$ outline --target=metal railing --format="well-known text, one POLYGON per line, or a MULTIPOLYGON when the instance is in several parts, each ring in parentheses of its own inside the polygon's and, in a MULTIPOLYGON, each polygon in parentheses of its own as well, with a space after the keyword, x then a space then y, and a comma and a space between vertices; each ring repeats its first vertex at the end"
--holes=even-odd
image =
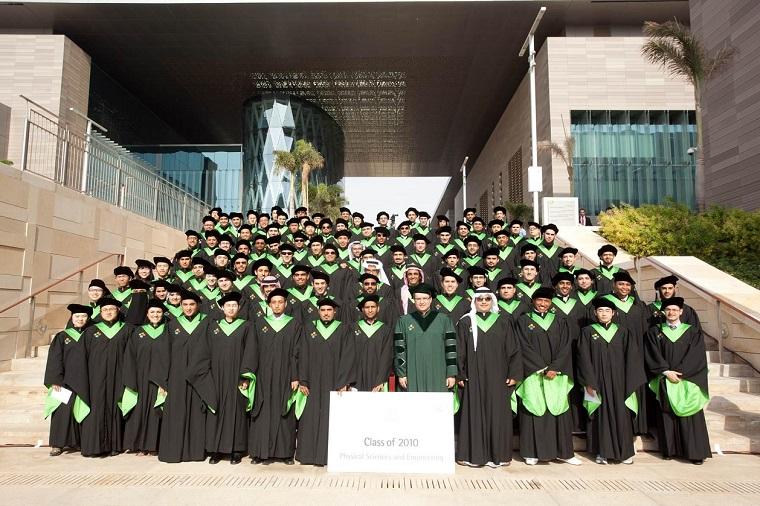
MULTIPOLYGON (((28 357, 32 356, 32 344, 34 327, 36 304, 36 300, 37 296, 78 275, 79 276, 78 285, 80 289, 84 281, 83 276, 85 271, 115 256, 117 257, 117 265, 123 265, 124 255, 120 253, 110 253, 69 273, 62 277, 49 283, 41 288, 33 289, 29 295, 25 296, 13 303, 0 308, 0 314, 1 314, 22 304, 29 300, 29 304, 28 332, 24 350, 25 350, 24 356, 28 357)), ((18 332, 14 352, 14 356, 18 349, 18 332)))
POLYGON ((72 109, 73 113, 82 117, 81 125, 66 121, 54 113, 21 94, 27 105, 21 169, 44 177, 57 183, 179 230, 184 230, 198 224, 211 206, 177 185, 158 175, 157 170, 93 129, 107 130, 92 120, 72 109))

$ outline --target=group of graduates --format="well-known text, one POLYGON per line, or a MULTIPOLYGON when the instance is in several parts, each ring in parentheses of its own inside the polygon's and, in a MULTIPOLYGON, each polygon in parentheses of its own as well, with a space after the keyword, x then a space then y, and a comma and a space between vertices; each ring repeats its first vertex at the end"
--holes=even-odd
POLYGON ((664 458, 679 457, 700 465, 711 453, 703 410, 708 400, 706 353, 697 313, 677 295, 677 277, 669 276, 656 281, 657 299, 647 306, 639 297, 630 274, 613 265, 617 250, 609 244, 599 249, 599 267, 589 271, 576 265, 578 250, 556 245, 557 226, 507 220, 506 210, 498 206, 488 224, 469 208, 453 228, 447 219, 408 208, 405 220, 393 228, 386 212, 377 214, 377 225, 343 207, 336 221, 300 207, 291 218, 279 207, 270 213, 225 213, 218 207, 202 220, 202 231, 187 230, 187 247, 170 257, 137 260, 135 271, 124 265, 114 269, 115 289, 94 278, 88 288, 89 304, 70 304, 71 320, 51 342, 44 382, 48 389, 44 414, 51 417, 50 442, 53 457, 67 448, 91 457, 123 453, 156 454, 162 462, 230 460, 235 465, 247 454, 254 463, 286 462, 323 466, 327 461, 330 392, 452 392, 455 414, 457 462, 464 465, 500 467, 512 462, 514 430, 519 431, 519 453, 527 465, 558 459, 577 466, 572 435, 587 435, 587 449, 598 463, 633 463, 635 435, 656 435, 664 458))

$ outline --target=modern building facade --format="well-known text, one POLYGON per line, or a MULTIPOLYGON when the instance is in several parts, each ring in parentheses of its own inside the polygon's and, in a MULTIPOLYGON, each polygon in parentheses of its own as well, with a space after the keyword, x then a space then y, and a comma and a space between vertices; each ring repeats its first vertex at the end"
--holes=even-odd
MULTIPOLYGON (((72 109, 85 113, 108 130, 103 134, 149 161, 161 173, 226 207, 265 207, 285 201, 287 182, 271 170, 272 152, 304 136, 328 152, 326 169, 314 174, 332 182, 344 176, 435 176, 452 177, 436 211, 456 213, 464 200, 458 170, 464 157, 469 156, 467 202, 485 208, 508 201, 531 203, 526 182, 530 156, 529 96, 526 59, 517 54, 542 1, 492 2, 248 3, 172 5, 48 2, 0 5, 0 103, 12 108, 8 131, 8 158, 19 161, 23 138, 24 94, 83 130, 85 123, 72 109), (299 111, 308 112, 319 127, 299 126, 299 111)), ((741 28, 734 37, 742 53, 752 56, 749 17, 757 10, 750 1, 738 1, 718 14, 719 0, 607 1, 552 1, 536 35, 538 139, 561 143, 567 135, 577 136, 572 189, 591 213, 622 202, 637 204, 671 198, 692 205, 694 160, 687 154, 694 137, 694 103, 692 87, 641 58, 643 21, 690 20, 716 48, 734 24, 741 28), (710 19, 722 20, 721 30, 714 29, 710 19)), ((750 124, 737 135, 724 135, 732 109, 739 123, 753 119, 752 95, 738 91, 753 76, 751 60, 708 90, 705 127, 709 201, 751 207, 757 199, 737 196, 738 169, 749 193, 755 188, 750 172, 753 154, 750 124), (708 112, 721 109, 733 95, 737 105, 717 114, 708 112)), ((570 195, 571 181, 561 160, 542 151, 543 196, 570 195)))

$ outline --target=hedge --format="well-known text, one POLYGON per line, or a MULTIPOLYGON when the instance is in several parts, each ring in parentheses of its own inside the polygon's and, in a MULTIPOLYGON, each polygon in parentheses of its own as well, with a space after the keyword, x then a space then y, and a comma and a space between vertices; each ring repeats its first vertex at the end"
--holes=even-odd
POLYGON ((760 289, 760 210, 752 212, 715 206, 700 214, 690 211, 685 205, 669 202, 662 205, 644 205, 637 208, 625 206, 614 208, 600 216, 600 234, 611 242, 620 246, 631 254, 638 257, 658 255, 677 256, 694 256, 760 289))

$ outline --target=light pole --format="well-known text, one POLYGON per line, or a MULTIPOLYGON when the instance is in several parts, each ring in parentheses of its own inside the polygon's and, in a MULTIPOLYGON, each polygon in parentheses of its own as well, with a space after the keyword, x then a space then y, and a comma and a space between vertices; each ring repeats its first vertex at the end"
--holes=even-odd
POLYGON ((83 157, 80 186, 80 190, 82 193, 86 193, 88 188, 88 180, 89 158, 91 149, 92 129, 94 125, 104 133, 109 132, 106 128, 88 117, 88 116, 72 107, 68 110, 86 120, 87 124, 83 157))
POLYGON ((465 156, 462 164, 460 169, 462 174, 462 181, 463 203, 463 210, 467 208, 466 187, 466 164, 468 160, 468 156, 465 156))
POLYGON ((531 165, 528 172, 528 191, 533 193, 533 209, 534 221, 540 223, 539 218, 539 198, 538 194, 542 191, 542 170, 537 161, 537 142, 536 109, 535 70, 535 59, 534 36, 538 26, 546 10, 546 6, 542 6, 539 11, 531 27, 528 35, 519 52, 519 57, 523 57, 527 48, 529 63, 530 93, 531 111, 531 165))

